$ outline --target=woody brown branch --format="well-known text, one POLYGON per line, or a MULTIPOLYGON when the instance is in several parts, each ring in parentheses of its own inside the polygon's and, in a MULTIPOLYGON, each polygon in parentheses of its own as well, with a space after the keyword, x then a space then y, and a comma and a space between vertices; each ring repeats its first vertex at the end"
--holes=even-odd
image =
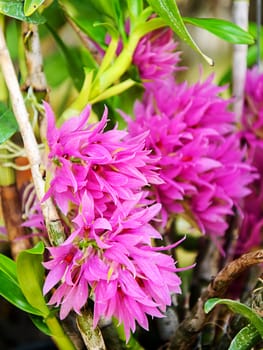
POLYGON ((206 323, 210 315, 205 314, 204 309, 204 305, 207 300, 214 297, 223 297, 231 284, 243 272, 250 267, 257 264, 263 263, 263 249, 257 251, 251 252, 243 255, 239 258, 231 262, 221 270, 204 291, 193 308, 183 322, 178 327, 169 345, 168 349, 171 350, 192 349, 198 335, 206 323))
POLYGON ((11 247, 11 253, 13 258, 16 259, 17 255, 23 250, 27 249, 31 247, 29 239, 26 237, 26 233, 23 227, 21 226, 22 222, 21 206, 17 189, 15 185, 8 186, 1 186, 0 189, 2 210, 4 221, 11 247))

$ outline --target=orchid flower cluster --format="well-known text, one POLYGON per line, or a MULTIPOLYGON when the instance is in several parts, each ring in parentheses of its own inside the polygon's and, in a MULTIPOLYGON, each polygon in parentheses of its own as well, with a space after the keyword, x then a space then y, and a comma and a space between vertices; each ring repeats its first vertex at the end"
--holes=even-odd
POLYGON ((151 63, 152 57, 151 53, 157 52, 157 47, 161 42, 164 48, 176 48, 171 44, 172 39, 169 35, 161 33, 162 41, 156 34, 155 41, 151 43, 151 50, 142 40, 142 47, 135 52, 141 54, 141 62, 135 55, 135 63, 138 61, 144 83, 145 90, 142 101, 137 101, 134 107, 134 118, 126 116, 130 134, 135 136, 147 131, 146 146, 152 150, 151 156, 156 157, 157 161, 156 165, 160 168, 160 176, 164 183, 152 186, 152 194, 156 201, 162 204, 161 215, 162 226, 165 227, 171 215, 184 215, 188 221, 195 225, 204 233, 208 234, 217 242, 224 234, 228 226, 226 216, 233 215, 233 207, 239 208, 243 198, 251 192, 249 185, 257 176, 255 169, 245 161, 245 148, 241 149, 240 144, 240 137, 235 126, 235 118, 234 113, 230 111, 232 100, 224 100, 219 94, 226 88, 215 86, 212 75, 205 81, 188 86, 186 82, 179 84, 175 81, 174 74, 177 69, 173 64, 169 65, 168 62, 178 62, 179 57, 167 52, 166 61, 162 56, 157 66, 161 67, 156 74, 156 78, 152 80, 151 63))
POLYGON ((176 273, 177 269, 172 258, 159 252, 170 247, 154 247, 151 241, 162 237, 150 223, 156 216, 161 206, 148 198, 148 188, 152 185, 159 185, 162 181, 157 173, 154 159, 149 156, 150 151, 145 149, 146 132, 131 138, 127 132, 116 129, 105 131, 107 120, 107 109, 103 115, 101 121, 96 124, 87 125, 90 112, 89 105, 80 115, 65 122, 60 129, 56 129, 54 116, 50 106, 45 104, 48 122, 47 135, 50 165, 53 169, 53 178, 45 198, 52 197, 64 216, 71 215, 72 221, 71 233, 62 245, 48 248, 53 259, 43 264, 49 271, 44 286, 44 295, 61 282, 48 303, 60 306, 60 318, 64 319, 72 308, 77 314, 86 303, 89 295, 94 301, 94 327, 102 316, 109 318, 114 316, 124 323, 126 336, 128 340, 130 329, 135 332, 135 319, 143 328, 149 328, 146 314, 160 318, 167 305, 171 303, 170 293, 180 293, 180 280, 176 273))
MULTIPOLYGON (((241 210, 243 198, 251 192, 249 186, 257 177, 255 168, 243 160, 246 156, 246 148, 241 148, 241 136, 235 128, 234 115, 230 110, 231 101, 219 97, 224 88, 214 85, 212 76, 201 82, 191 85, 177 83, 174 76, 175 72, 183 68, 178 66, 179 58, 171 29, 153 31, 141 39, 134 53, 133 64, 137 67, 144 86, 144 93, 141 101, 137 101, 134 106, 134 117, 120 112, 128 124, 128 131, 115 129, 107 130, 108 111, 106 107, 100 122, 89 125, 90 106, 86 107, 80 115, 69 119, 58 129, 55 124, 55 117, 50 106, 45 104, 47 123, 48 165, 51 176, 50 187, 43 200, 51 197, 59 209, 68 234, 65 242, 59 246, 48 248, 51 259, 43 264, 48 271, 44 286, 44 294, 52 294, 48 304, 60 307, 60 318, 64 319, 72 309, 79 314, 89 298, 94 300, 94 327, 102 316, 109 318, 113 316, 124 324, 126 339, 136 328, 136 322, 144 328, 148 328, 147 316, 162 317, 167 305, 171 305, 171 293, 180 293, 181 281, 177 274, 179 270, 172 257, 160 252, 177 246, 180 242, 164 247, 156 247, 153 242, 162 238, 160 232, 164 232, 170 220, 176 216, 182 216, 202 232, 221 244, 228 225, 227 217, 234 214, 234 207, 241 210)), ((35 219, 31 217, 25 225, 31 226, 35 219)))

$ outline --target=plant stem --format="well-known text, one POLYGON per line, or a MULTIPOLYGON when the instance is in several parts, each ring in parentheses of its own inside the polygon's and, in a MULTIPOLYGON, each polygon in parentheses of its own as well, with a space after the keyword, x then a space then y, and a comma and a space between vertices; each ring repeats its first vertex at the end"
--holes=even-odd
MULTIPOLYGON (((236 116, 236 121, 239 123, 241 119, 243 111, 244 91, 245 81, 246 77, 247 61, 247 45, 234 45, 233 60, 233 93, 235 100, 233 108, 236 116)), ((248 18, 249 4, 249 0, 234 0, 233 5, 233 22, 245 30, 249 29, 248 28, 248 18)))
POLYGON ((97 326, 94 330, 93 327, 93 316, 90 310, 86 309, 87 310, 82 310, 82 314, 77 316, 77 325, 87 349, 94 350, 106 350, 106 349, 103 338, 100 330, 97 326))
POLYGON ((51 316, 53 317, 49 317, 46 319, 46 323, 52 334, 52 338, 57 346, 59 350, 75 350, 75 348, 71 341, 70 340, 66 335, 63 330, 63 329, 58 321, 55 316, 51 316))
MULTIPOLYGON (((18 82, 14 67, 9 54, 3 32, 2 26, 0 29, 0 64, 3 74, 10 96, 14 113, 18 123, 23 141, 26 153, 31 167, 32 177, 38 199, 41 201, 45 193, 45 183, 43 179, 43 175, 40 169, 41 163, 41 158, 37 143, 30 123, 28 114, 18 82)), ((49 199, 41 203, 41 206, 49 234, 50 240, 52 244, 57 245, 64 241, 64 235, 63 228, 55 207, 51 199, 49 199), (53 231, 56 231, 56 237, 53 236, 53 231)))
POLYGON ((185 350, 194 348, 194 344, 200 332, 207 323, 207 319, 211 316, 204 313, 204 304, 208 299, 216 297, 224 297, 227 290, 233 281, 235 281, 238 276, 252 266, 263 263, 263 249, 260 250, 251 252, 243 255, 239 258, 231 262, 225 266, 203 292, 193 308, 188 315, 179 326, 173 336, 169 345, 168 350, 185 350))
POLYGON ((2 164, 6 162, 5 156, 7 156, 6 158, 8 158, 9 152, 5 149, 1 149, 0 152, 1 156, 0 169, 0 186, 7 186, 11 185, 15 183, 15 171, 9 167, 3 166, 2 164))
POLYGON ((46 78, 43 72, 43 61, 41 53, 40 41, 38 31, 38 26, 34 24, 23 22, 22 25, 23 40, 25 49, 25 53, 28 75, 26 85, 26 87, 32 87, 34 92, 41 92, 45 95, 48 92, 46 78))

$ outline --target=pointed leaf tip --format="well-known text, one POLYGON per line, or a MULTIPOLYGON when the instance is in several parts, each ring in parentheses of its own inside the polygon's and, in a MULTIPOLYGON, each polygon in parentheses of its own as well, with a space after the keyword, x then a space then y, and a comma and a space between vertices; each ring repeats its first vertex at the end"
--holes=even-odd
POLYGON ((213 60, 202 52, 202 51, 198 46, 188 31, 185 25, 176 3, 175 0, 147 0, 149 4, 158 15, 163 18, 163 19, 174 31, 178 36, 197 52, 201 55, 210 66, 213 66, 214 64, 213 60))
POLYGON ((45 0, 25 0, 24 5, 24 12, 25 16, 31 16, 34 12, 38 11, 37 10, 41 5, 44 1, 45 0))

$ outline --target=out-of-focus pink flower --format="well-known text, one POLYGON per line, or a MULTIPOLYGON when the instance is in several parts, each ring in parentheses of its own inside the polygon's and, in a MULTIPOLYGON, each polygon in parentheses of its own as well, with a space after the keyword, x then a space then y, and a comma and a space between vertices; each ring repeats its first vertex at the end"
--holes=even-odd
POLYGON ((150 149, 153 149, 153 154, 160 158, 156 165, 160 167, 160 175, 165 183, 152 186, 155 198, 162 204, 162 221, 165 226, 170 215, 182 213, 192 221, 195 221, 203 233, 207 233, 215 237, 222 236, 227 227, 226 215, 233 215, 233 205, 239 206, 240 200, 250 193, 248 185, 255 178, 252 167, 243 161, 244 153, 240 148, 240 139, 234 129, 234 114, 228 110, 230 102, 221 98, 218 94, 223 90, 212 83, 212 76, 203 83, 198 83, 188 87, 186 83, 178 84, 171 78, 161 82, 154 83, 147 89, 142 103, 137 103, 134 110, 135 120, 129 119, 129 131, 133 136, 149 130, 145 145, 150 149))
POLYGON ((154 80, 162 78, 174 73, 176 71, 183 69, 182 67, 178 67, 177 65, 180 59, 179 57, 180 53, 175 51, 177 47, 177 43, 173 40, 173 31, 168 28, 162 28, 149 33, 140 40, 136 49, 133 56, 133 62, 138 68, 140 76, 144 80, 154 80))
MULTIPOLYGON (((168 26, 163 28, 157 29, 148 33, 141 38, 133 54, 132 62, 137 68, 141 79, 149 82, 162 79, 177 72, 186 68, 178 66, 180 59, 180 52, 176 51, 178 44, 174 39, 174 33, 168 26)), ((120 39, 116 50, 116 54, 119 55, 123 49, 123 43, 120 39)), ((125 26, 125 30, 128 36, 129 35, 130 29, 130 24, 128 20, 125 26)), ((107 33, 105 40, 106 44, 109 45, 111 41, 111 36, 107 33)))
POLYGON ((257 67, 247 70, 247 75, 245 87, 245 96, 241 128, 242 126, 241 136, 242 140, 247 146, 247 157, 249 162, 257 169, 259 176, 251 185, 251 193, 246 199, 243 204, 244 218, 240 230, 235 254, 238 255, 245 253, 261 244, 263 240, 263 211, 262 207, 263 199, 263 74, 259 72, 257 67))
POLYGON ((245 88, 245 95, 244 110, 242 120, 242 126, 244 130, 249 131, 253 134, 257 136, 261 139, 263 138, 263 74, 259 73, 258 67, 255 66, 247 71, 247 74, 245 88))

